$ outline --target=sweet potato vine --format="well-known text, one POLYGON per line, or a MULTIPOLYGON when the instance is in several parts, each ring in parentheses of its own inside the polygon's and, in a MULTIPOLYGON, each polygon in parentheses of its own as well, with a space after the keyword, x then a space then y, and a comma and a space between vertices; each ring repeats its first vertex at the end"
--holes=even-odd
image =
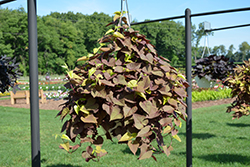
MULTIPOLYGON (((152 157, 156 159, 153 153, 157 149, 152 146, 151 141, 156 140, 158 144, 158 150, 165 153, 168 157, 172 148, 171 144, 173 138, 181 141, 177 134, 178 132, 177 127, 181 127, 181 119, 185 120, 187 116, 184 110, 186 104, 182 101, 187 95, 185 89, 189 86, 183 75, 170 65, 168 60, 158 55, 154 47, 146 37, 125 24, 121 26, 115 26, 106 33, 99 41, 100 47, 94 49, 93 53, 78 59, 78 61, 86 61, 84 64, 68 72, 69 83, 64 84, 66 88, 71 89, 67 101, 63 105, 62 109, 57 115, 62 121, 68 114, 70 118, 64 122, 61 132, 67 131, 62 137, 66 142, 59 146, 69 152, 73 152, 80 147, 82 143, 89 142, 90 144, 82 154, 86 161, 98 159, 108 153, 102 148, 103 142, 107 139, 112 140, 113 136, 119 139, 119 143, 126 143, 134 155, 140 149, 139 160, 152 157), (163 141, 163 136, 169 136, 171 141, 167 146, 163 141), (104 129, 105 133, 105 137, 101 136, 99 131, 100 127, 104 129), (80 141, 77 145, 70 146, 69 141, 75 142, 80 141)), ((113 21, 110 25, 116 25, 121 18, 126 24, 126 19, 117 11, 113 21)))

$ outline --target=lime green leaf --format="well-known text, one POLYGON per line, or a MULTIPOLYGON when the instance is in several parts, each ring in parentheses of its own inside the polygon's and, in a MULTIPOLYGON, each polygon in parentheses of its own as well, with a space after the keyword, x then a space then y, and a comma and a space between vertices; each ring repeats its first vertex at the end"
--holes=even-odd
POLYGON ((119 17, 121 16, 116 14, 113 18, 113 21, 115 21, 119 18, 121 18, 119 17))
POLYGON ((147 100, 147 99, 144 93, 140 92, 136 92, 136 94, 140 96, 146 100, 147 100))
POLYGON ((168 101, 170 97, 164 96, 163 97, 163 105, 165 105, 168 101))
POLYGON ((86 79, 82 82, 81 86, 86 86, 86 83, 88 79, 86 79))
POLYGON ((103 75, 99 74, 95 76, 97 77, 95 78, 100 79, 100 78, 103 79, 103 75))
POLYGON ((84 105, 83 104, 80 108, 80 112, 81 111, 86 114, 89 115, 90 114, 88 110, 86 109, 84 105))
POLYGON ((132 133, 132 134, 129 132, 125 133, 120 139, 119 142, 129 141, 130 140, 136 137, 137 135, 137 133, 132 133))
POLYGON ((68 76, 72 79, 78 79, 82 80, 83 79, 72 71, 74 70, 72 70, 68 72, 68 76))
POLYGON ((89 59, 87 56, 84 56, 82 57, 76 60, 78 61, 76 62, 81 61, 85 61, 89 59))
POLYGON ((124 39, 125 38, 120 32, 116 31, 117 32, 114 32, 113 36, 116 37, 118 37, 124 39))
POLYGON ((175 110, 175 112, 181 115, 182 114, 179 110, 175 110))
POLYGON ((96 68, 94 67, 92 67, 88 72, 89 77, 93 75, 96 71, 96 68))
POLYGON ((179 141, 180 143, 181 141, 181 140, 178 135, 173 135, 173 138, 179 141))
POLYGON ((69 140, 70 142, 70 138, 65 134, 64 133, 61 137, 62 139, 69 140))
POLYGON ((163 132, 165 134, 169 133, 170 132, 172 128, 170 126, 166 126, 163 132))
POLYGON ((61 114, 60 120, 61 120, 70 112, 69 108, 64 108, 61 114))
POLYGON ((69 142, 67 142, 63 144, 60 144, 61 148, 62 147, 67 151, 69 151, 69 142))
POLYGON ((115 31, 113 29, 109 29, 105 34, 106 35, 110 33, 113 33, 115 31))
POLYGON ((69 71, 68 74, 69 77, 72 78, 73 78, 73 73, 74 75, 73 71, 69 71))
POLYGON ((127 86, 131 88, 136 87, 138 86, 137 81, 138 80, 131 80, 129 81, 127 86))
POLYGON ((68 67, 66 63, 63 63, 65 64, 60 67, 67 69, 68 71, 68 67))
POLYGON ((121 15, 121 12, 120 11, 116 11, 115 13, 114 11, 114 14, 119 15, 121 15))
POLYGON ((87 57, 89 58, 93 56, 95 54, 88 53, 87 57))
POLYGON ((145 93, 151 94, 151 90, 148 89, 144 91, 147 92, 145 93))
POLYGON ((183 76, 180 72, 177 76, 185 80, 186 80, 184 74, 183 76))
POLYGON ((97 48, 94 48, 93 50, 93 54, 96 54, 102 46, 101 46, 97 48))
POLYGON ((78 115, 78 114, 80 110, 79 106, 78 105, 74 105, 74 109, 77 115, 78 115))
POLYGON ((110 76, 114 75, 115 74, 112 69, 108 69, 107 72, 108 74, 109 72, 110 76))
POLYGON ((104 149, 101 149, 101 146, 97 145, 99 146, 96 146, 96 148, 95 152, 98 153, 102 153, 100 152, 105 153, 108 152, 104 149))

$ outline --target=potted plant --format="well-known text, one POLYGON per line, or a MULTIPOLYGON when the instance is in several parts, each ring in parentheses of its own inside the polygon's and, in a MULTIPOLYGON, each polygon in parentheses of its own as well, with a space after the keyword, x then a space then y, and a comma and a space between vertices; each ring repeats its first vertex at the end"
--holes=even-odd
POLYGON ((227 112, 229 113, 233 111, 234 111, 233 115, 233 119, 238 118, 239 118, 245 115, 246 116, 250 114, 250 89, 250 58, 248 61, 244 61, 244 65, 240 66, 239 64, 235 69, 234 67, 234 74, 229 76, 225 81, 228 83, 229 88, 233 89, 232 90, 231 95, 232 93, 232 97, 236 97, 235 101, 228 107, 227 112))
POLYGON ((227 76, 233 72, 233 68, 236 66, 231 62, 229 62, 229 59, 222 55, 223 56, 210 55, 210 56, 203 58, 199 59, 195 61, 196 65, 194 66, 193 67, 193 71, 192 73, 199 87, 208 88, 210 88, 214 86, 216 82, 217 79, 224 81, 227 77, 227 76))
MULTIPOLYGON (((99 41, 100 47, 93 50, 93 53, 78 59, 78 61, 86 61, 84 64, 67 73, 68 81, 64 86, 70 90, 62 109, 58 114, 61 120, 68 118, 65 122, 61 131, 66 133, 60 137, 65 141, 59 146, 68 152, 73 152, 86 142, 91 143, 82 154, 86 161, 98 159, 108 153, 102 147, 104 141, 107 139, 113 140, 114 136, 118 139, 118 143, 126 143, 134 155, 140 149, 139 160, 156 156, 152 153, 157 150, 152 146, 151 141, 157 140, 159 151, 169 155, 172 148, 172 139, 181 140, 178 136, 178 132, 177 127, 181 127, 181 119, 186 120, 187 115, 184 110, 186 104, 182 101, 187 95, 185 89, 189 86, 183 75, 170 65, 168 60, 158 55, 154 47, 146 37, 125 24, 121 26, 113 26, 99 41), (163 140, 164 135, 171 137, 171 143, 165 144, 163 140), (100 126, 104 131, 105 137, 100 134, 100 126), (73 146, 70 146, 70 142, 79 142, 73 146)), ((126 24, 126 18, 119 12, 117 12, 111 25, 123 20, 126 24)))

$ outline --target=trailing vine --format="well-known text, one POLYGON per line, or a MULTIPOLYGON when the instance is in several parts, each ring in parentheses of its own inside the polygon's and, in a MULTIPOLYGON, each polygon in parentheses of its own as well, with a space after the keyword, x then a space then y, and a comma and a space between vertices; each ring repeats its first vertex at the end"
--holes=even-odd
POLYGON ((181 119, 186 120, 187 116, 184 109, 187 106, 183 100, 187 95, 185 89, 189 86, 183 75, 170 65, 167 59, 158 55, 154 47, 146 37, 124 24, 120 26, 116 26, 120 19, 126 24, 126 19, 120 12, 116 12, 113 21, 109 25, 115 25, 98 41, 101 47, 93 49, 93 53, 78 59, 78 61, 85 61, 84 64, 68 72, 67 76, 69 81, 64 86, 70 90, 62 109, 58 114, 60 120, 64 120, 67 115, 69 115, 62 128, 61 132, 67 132, 61 136, 64 142, 59 146, 70 153, 76 150, 83 144, 87 142, 91 144, 82 152, 82 156, 86 161, 98 159, 107 154, 106 150, 102 148, 103 142, 107 139, 112 140, 113 136, 119 139, 118 143, 126 143, 134 155, 140 150, 139 160, 152 157, 156 160, 153 153, 157 150, 164 153, 168 156, 173 148, 172 145, 172 139, 180 140, 177 127, 181 127, 182 124, 181 119), (165 144, 163 140, 164 135, 171 138, 171 143, 165 144), (100 126, 105 130, 105 138, 100 133, 100 126), (154 148, 151 143, 156 140, 159 148, 154 148), (76 145, 71 146, 69 143, 79 141, 76 145))

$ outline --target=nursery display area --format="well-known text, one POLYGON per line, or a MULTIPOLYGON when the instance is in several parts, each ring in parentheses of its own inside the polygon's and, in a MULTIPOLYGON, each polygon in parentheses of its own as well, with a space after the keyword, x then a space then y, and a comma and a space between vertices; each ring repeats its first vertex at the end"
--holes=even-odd
MULTIPOLYGON (((110 28, 98 41, 98 46, 89 53, 77 59, 80 63, 71 71, 66 63, 63 67, 67 73, 65 80, 57 79, 53 80, 47 75, 44 80, 37 81, 37 58, 30 56, 30 85, 26 82, 18 82, 17 78, 21 75, 15 60, 4 56, 0 58, 1 85, 0 90, 4 97, 0 99, 0 112, 2 116, 0 122, 2 139, 0 144, 1 166, 41 166, 103 166, 165 166, 192 166, 192 162, 198 166, 250 166, 248 151, 250 147, 248 132, 250 127, 246 120, 250 109, 250 85, 250 60, 245 60, 243 65, 236 66, 223 56, 212 55, 195 61, 196 65, 192 67, 191 42, 191 17, 219 13, 232 12, 232 10, 212 13, 201 13, 197 15, 191 15, 190 9, 186 9, 185 15, 177 18, 185 18, 186 50, 186 73, 184 74, 172 66, 167 58, 159 55, 155 47, 146 36, 130 27, 129 17, 124 17, 123 6, 121 11, 116 12, 112 21, 108 24, 110 28), (8 99, 6 91, 11 91, 15 93, 19 90, 25 90, 25 97, 30 99, 30 105, 22 104, 22 100, 12 106, 7 104, 8 99), (44 95, 48 99, 47 104, 40 104, 37 95, 37 87, 45 91, 44 95), (32 152, 30 152, 30 140, 32 152), (16 152, 15 156, 9 156, 16 152)), ((34 14, 29 13, 29 33, 33 37, 30 29, 36 30, 35 0, 28 3, 29 8, 34 14)), ((37 55, 36 40, 29 38, 29 54, 37 55)), ((174 18, 166 18, 170 20, 174 18)))

